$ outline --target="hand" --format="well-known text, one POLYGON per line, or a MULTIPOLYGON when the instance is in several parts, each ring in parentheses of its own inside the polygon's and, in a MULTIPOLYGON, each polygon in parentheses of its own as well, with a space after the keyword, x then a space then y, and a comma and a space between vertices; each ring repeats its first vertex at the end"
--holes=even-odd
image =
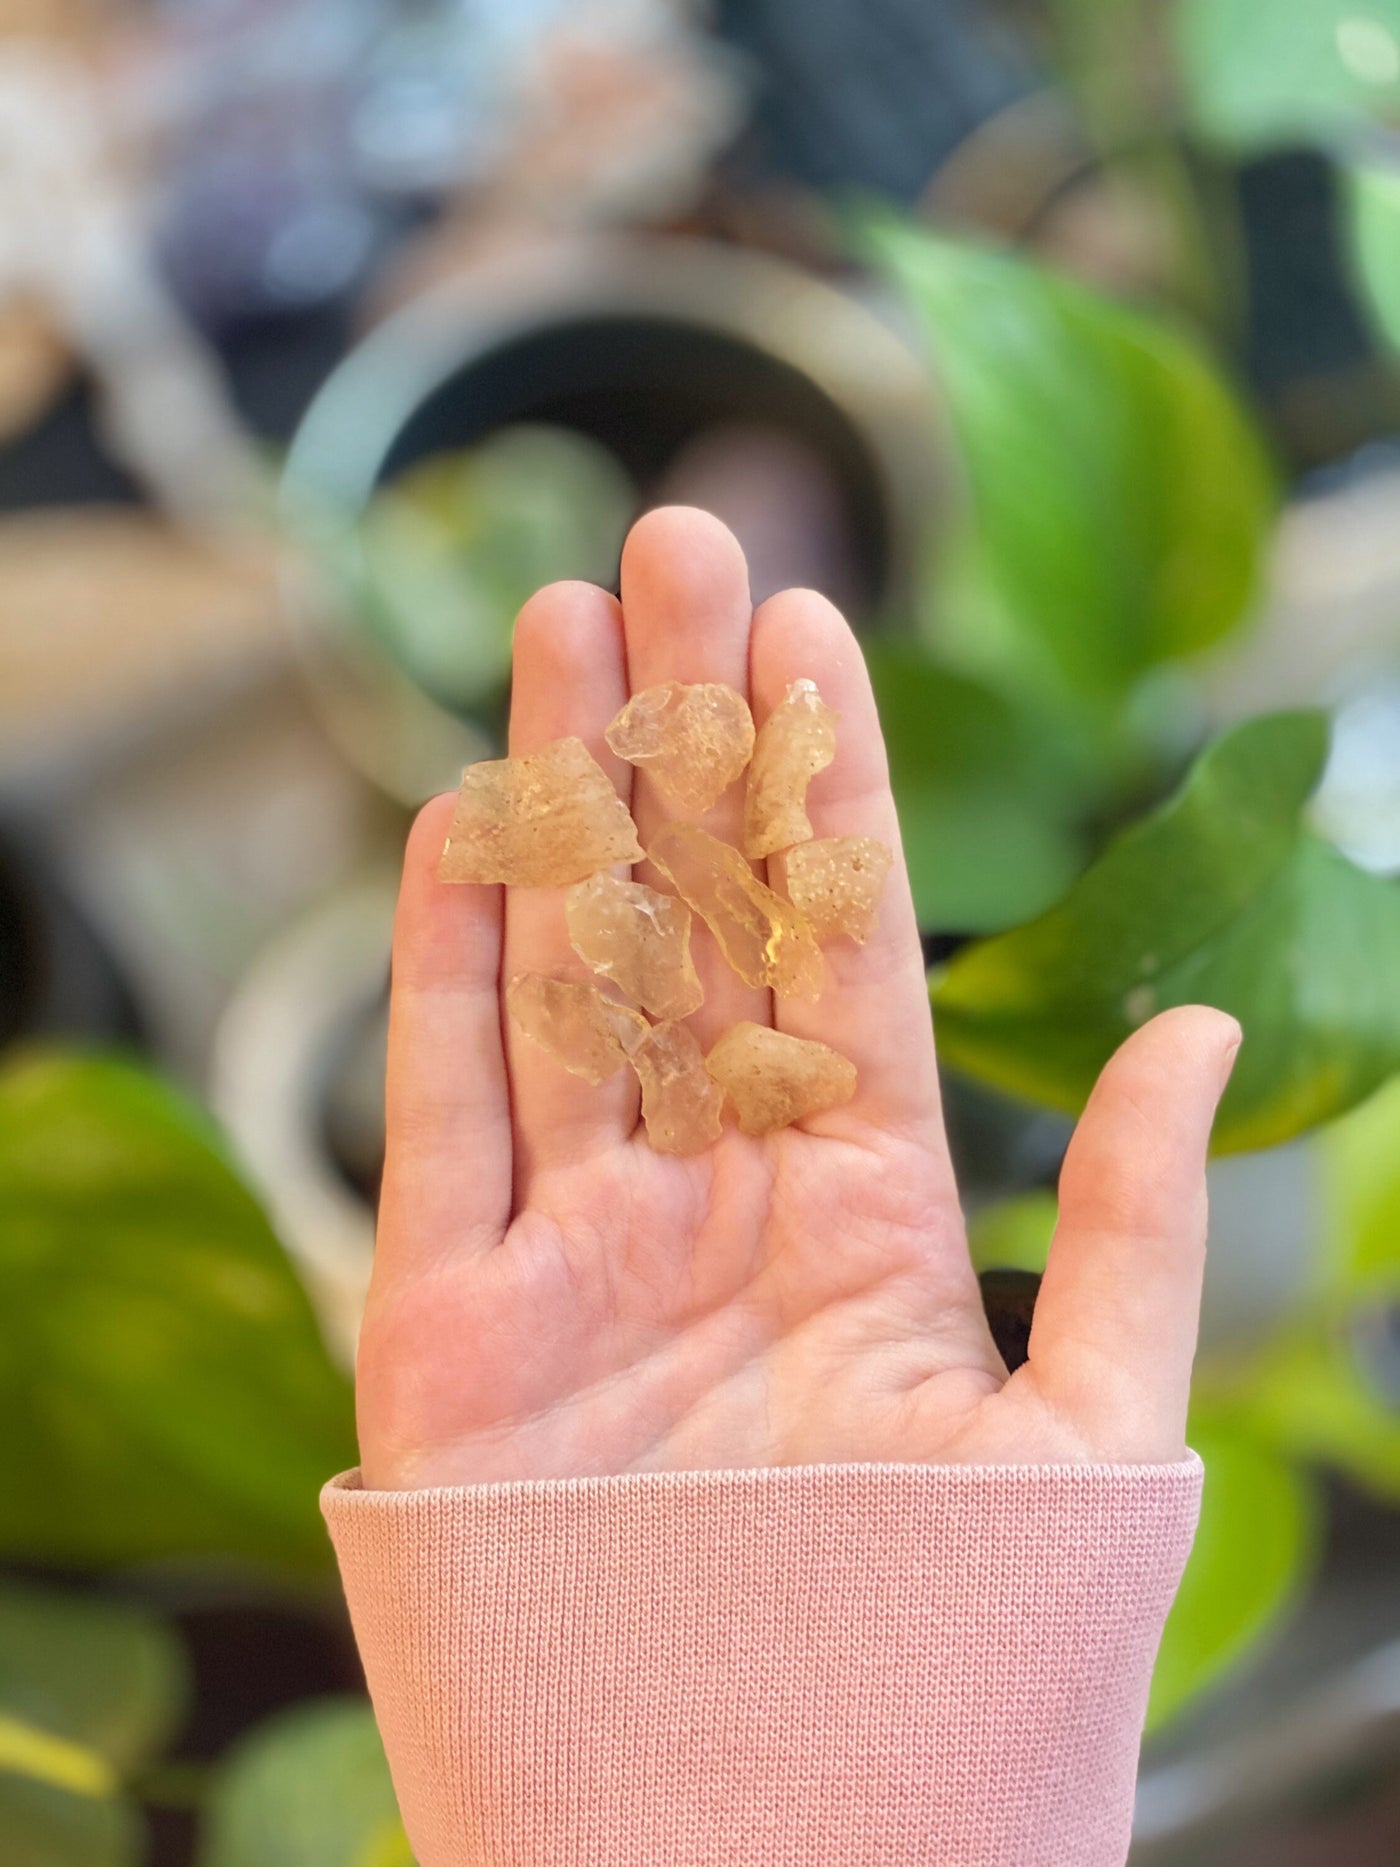
MULTIPOLYGON (((426 805, 410 836, 394 942, 385 1169, 374 1274, 359 1349, 358 1404, 364 1483, 377 1489, 644 1471, 862 1461, 1168 1461, 1182 1456, 1205 1244, 1206 1139, 1241 1034, 1233 1020, 1205 1007, 1170 1010, 1139 1030, 1107 1065, 1074 1136, 1060 1182, 1060 1220, 1035 1313, 1027 1363, 1009 1377, 986 1328, 943 1130, 925 973, 906 874, 897 856, 869 944, 828 946, 829 984, 817 1003, 775 1002, 736 979, 697 920, 694 945, 707 999, 693 1022, 703 1046, 741 1017, 830 1042, 858 1066, 852 1103, 762 1140, 734 1130, 697 1158, 667 1158, 645 1144, 630 1070, 592 1088, 506 1026, 501 986, 519 970, 576 974, 559 891, 440 885, 435 875, 453 800, 426 805)), ((843 618, 818 594, 791 589, 751 612, 744 557, 730 533, 702 512, 663 508, 637 523, 623 553, 621 602, 586 584, 556 584, 527 603, 517 625, 509 749, 518 755, 567 734, 583 737, 632 805, 644 846, 666 815, 646 778, 610 756, 602 731, 632 691, 670 679, 725 682, 749 695, 760 723, 794 677, 811 676, 840 717, 836 763, 813 782, 809 803, 817 836, 863 832, 900 846, 879 724, 860 651, 843 618)), ((736 841, 743 785, 733 786, 706 822, 736 841)))

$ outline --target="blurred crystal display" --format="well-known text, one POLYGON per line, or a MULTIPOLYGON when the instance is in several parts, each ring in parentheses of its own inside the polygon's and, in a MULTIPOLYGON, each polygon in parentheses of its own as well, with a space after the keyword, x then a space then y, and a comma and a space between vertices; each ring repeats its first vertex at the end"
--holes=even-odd
POLYGON ((615 984, 627 999, 659 1020, 683 1018, 703 1003, 703 991, 691 957, 691 911, 682 901, 642 884, 603 872, 575 885, 567 894, 565 906, 569 937, 576 952, 595 971, 615 984))
POLYGON ((603 771, 579 738, 564 738, 531 755, 476 763, 465 770, 439 871, 442 880, 457 883, 507 883, 526 886, 562 885, 580 881, 611 863, 640 861, 642 853, 631 817, 603 771))
POLYGON ((744 845, 746 855, 756 859, 812 838, 812 827, 804 806, 810 778, 830 765, 835 755, 835 714, 822 700, 815 682, 803 677, 793 682, 758 732, 749 772, 745 802, 744 845))
POLYGON ((646 772, 668 804, 685 815, 702 815, 747 767, 754 747, 754 726, 746 700, 732 688, 720 683, 687 684, 671 681, 633 695, 607 728, 607 742, 616 754, 646 772))
POLYGON ((733 1026, 720 1037, 707 1056, 706 1067, 734 1108, 741 1130, 748 1135, 763 1135, 830 1108, 849 1102, 856 1088, 856 1068, 847 1058, 823 1043, 799 1038, 746 1020, 733 1026))

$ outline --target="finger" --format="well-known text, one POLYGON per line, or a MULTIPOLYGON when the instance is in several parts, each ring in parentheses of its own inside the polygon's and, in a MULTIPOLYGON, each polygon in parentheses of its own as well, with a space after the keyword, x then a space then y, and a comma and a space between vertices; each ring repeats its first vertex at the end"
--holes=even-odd
MULTIPOLYGON (((649 511, 632 528, 622 554, 621 583, 629 681, 633 693, 667 681, 725 683, 747 697, 751 611, 746 563, 738 541, 716 518, 693 508, 671 507, 649 511)), ((747 987, 727 965, 707 929, 697 921, 692 939, 695 962, 706 994, 703 1008, 691 1019, 698 1038, 706 1048, 723 1029, 742 1019, 771 1022, 770 994, 747 987)), ((643 847, 673 815, 643 770, 634 779, 634 813, 643 847)), ((734 844, 741 843, 743 785, 736 782, 702 821, 713 834, 734 844)), ((645 878, 670 891, 670 883, 648 873, 645 878)))
MULTIPOLYGON (((895 851, 872 931, 864 947, 843 936, 826 944, 827 984, 817 1001, 778 1000, 774 1020, 783 1031, 828 1043, 851 1059, 857 1070, 857 1093, 852 1103, 822 1120, 833 1131, 856 1121, 917 1134, 946 1161, 928 989, 877 711, 862 653, 847 623, 827 599, 809 590, 789 590, 769 599, 755 615, 751 653, 755 715, 761 722, 782 699, 790 682, 804 676, 815 681, 823 699, 838 714, 835 760, 810 783, 807 806, 815 838, 862 834, 876 838, 895 851)), ((776 860, 769 865, 775 876, 782 872, 776 860)))
POLYGON ((1182 1456, 1191 1370, 1196 1344, 1206 1239, 1206 1155, 1213 1118, 1241 1039, 1236 1020, 1210 1008, 1190 1006, 1164 1012, 1132 1035, 1105 1066, 1072 1138, 1061 1175, 1058 1224, 1034 1313, 1027 1364, 1037 1389, 1104 1457, 1159 1460, 1182 1456))
MULTIPOLYGON (((515 627, 509 740, 512 757, 526 754, 562 737, 579 736, 612 779, 624 801, 630 796, 630 768, 611 753, 602 737, 606 726, 627 697, 621 612, 614 597, 589 584, 568 581, 543 588, 522 608, 515 627)), ((585 1083, 517 1030, 504 1017, 516 1154, 517 1204, 535 1173, 582 1159, 631 1135, 636 1123, 637 1095, 634 1073, 625 1068, 599 1086, 585 1083)), ((597 982, 569 944, 561 889, 515 887, 507 894, 503 983, 525 971, 597 982)))
POLYGON ((508 1084, 502 1043, 498 983, 502 950, 503 891, 497 886, 443 885, 436 873, 456 800, 445 794, 424 805, 409 835, 394 928, 386 1087, 386 1149, 376 1250, 376 1278, 411 1274, 447 1250, 488 1248, 498 1242, 509 1219, 512 1183, 512 1145, 508 1084))

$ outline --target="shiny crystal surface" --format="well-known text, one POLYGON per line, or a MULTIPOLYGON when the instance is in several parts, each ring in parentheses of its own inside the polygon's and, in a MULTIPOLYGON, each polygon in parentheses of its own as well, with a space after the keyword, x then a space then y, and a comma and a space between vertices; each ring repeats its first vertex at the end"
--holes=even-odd
POLYGON ((570 941, 578 955, 596 972, 612 981, 627 999, 658 1019, 683 1018, 703 1003, 703 991, 690 954, 691 912, 683 901, 640 883, 624 881, 605 871, 573 886, 566 895, 565 910, 570 941))
POLYGON ((508 1013, 518 1029, 574 1074, 595 1085, 610 1077, 628 1060, 630 1048, 644 1039, 647 1023, 638 1013, 612 999, 590 983, 564 980, 536 973, 523 973, 510 980, 506 994, 508 1013))
POLYGON ((805 678, 791 683, 785 696, 758 731, 746 789, 744 823, 744 851, 751 859, 758 859, 811 838, 812 827, 804 806, 810 779, 832 763, 835 753, 836 714, 823 703, 815 683, 805 678))
POLYGON ((578 882, 614 862, 635 862, 642 853, 629 812, 581 739, 570 737, 551 743, 535 754, 476 763, 465 770, 439 871, 443 882, 504 883, 529 886, 560 885, 578 882))
POLYGON ((850 1100, 856 1088, 856 1067, 837 1051, 821 1043, 792 1036, 749 1022, 740 1022, 724 1033, 713 1046, 706 1060, 707 1069, 732 1104, 742 1132, 752 1135, 763 1135, 850 1100))
POLYGON ((785 998, 814 998, 820 994, 825 966, 811 931, 799 911, 757 880, 741 853, 692 824, 672 823, 660 830, 648 852, 650 859, 674 884, 682 897, 708 925, 732 969, 751 986, 770 988, 785 998))
POLYGON ((746 768, 756 740, 751 714, 745 700, 735 689, 719 683, 687 684, 671 681, 634 694, 607 728, 606 741, 616 754, 646 772, 670 807, 686 815, 702 815, 746 768))
POLYGON ((721 1136, 723 1096, 720 1087, 708 1072, 703 1054, 691 1029, 680 1022, 661 1022, 649 1028, 637 1043, 629 1045, 628 1055, 640 1081, 642 1113, 650 1146, 657 1151, 681 1156, 703 1151, 721 1136))
POLYGON ((819 943, 845 934, 861 945, 866 941, 875 921, 880 896, 893 858, 891 848, 877 839, 858 835, 802 842, 780 857, 787 896, 804 916, 819 943))

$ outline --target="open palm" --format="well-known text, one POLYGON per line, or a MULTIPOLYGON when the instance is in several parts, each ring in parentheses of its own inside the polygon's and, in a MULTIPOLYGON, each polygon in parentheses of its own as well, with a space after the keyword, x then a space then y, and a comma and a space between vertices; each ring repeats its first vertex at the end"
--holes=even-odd
MULTIPOLYGON (((697 923, 694 948, 707 999, 692 1021, 703 1046, 741 1017, 833 1044, 857 1065, 852 1103, 760 1140, 727 1127, 719 1144, 689 1160, 655 1154, 645 1143, 631 1071, 591 1088, 503 1025, 501 989, 520 970, 583 976, 566 938, 561 890, 444 886, 435 876, 452 799, 426 805, 410 837, 395 932, 386 1161, 374 1276, 359 1348, 358 1407, 364 1483, 388 1489, 669 1469, 709 1469, 848 1461, 1159 1461, 1181 1456, 1205 1242, 1204 1157, 1211 1119, 1240 1037, 1233 1020, 1203 1007, 1170 1011, 1139 1030, 1108 1065, 1076 1133, 1060 1184, 1061 1217, 1035 1316, 1028 1362, 1009 1377, 985 1323, 943 1132, 927 989, 907 878, 897 856, 869 944, 829 946, 827 988, 814 1004, 779 1001, 742 985, 697 923)), ((666 680, 725 682, 747 694, 760 723, 796 676, 811 676, 840 718, 836 763, 814 781, 808 802, 816 836, 867 833, 899 847, 880 730, 859 647, 838 612, 811 591, 787 591, 751 611, 743 554, 729 532, 702 512, 666 508, 638 522, 623 554, 621 603, 587 584, 553 585, 528 603, 516 627, 510 742, 517 755, 571 733, 583 738, 630 802, 644 846, 667 815, 646 777, 611 757, 602 731, 630 693, 666 680)), ((733 787, 704 822, 736 842, 742 787, 733 787)))

